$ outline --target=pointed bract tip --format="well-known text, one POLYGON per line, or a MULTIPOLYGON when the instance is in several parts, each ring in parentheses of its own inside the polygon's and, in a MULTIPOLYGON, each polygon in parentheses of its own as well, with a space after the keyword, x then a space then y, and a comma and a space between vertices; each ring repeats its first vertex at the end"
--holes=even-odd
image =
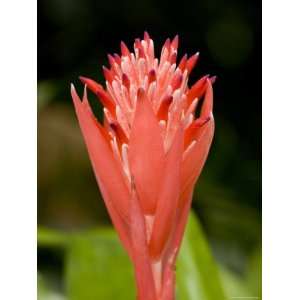
POLYGON ((217 76, 213 76, 209 78, 212 85, 213 84, 214 84, 217 79, 217 76))
POLYGON ((140 39, 136 38, 134 42, 134 48, 139 50, 143 47, 141 47, 141 43, 140 39))
POLYGON ((171 43, 170 38, 167 38, 163 46, 163 50, 165 48, 169 48, 171 43))
POLYGON ((121 50, 121 52, 123 56, 129 56, 130 54, 130 52, 128 48, 124 42, 122 40, 120 44, 121 50))
POLYGON ((86 84, 86 83, 88 80, 88 78, 83 76, 79 76, 79 80, 84 84, 86 84))
POLYGON ((143 87, 139 87, 137 93, 144 94, 145 93, 145 89, 143 87))
POLYGON ((148 80, 149 84, 156 80, 156 73, 154 69, 151 69, 148 74, 148 80))
POLYGON ((146 41, 150 40, 150 37, 147 31, 144 31, 144 40, 146 41))
POLYGON ((108 60, 111 65, 114 63, 114 58, 111 54, 107 54, 108 60))
POLYGON ((103 66, 102 65, 103 73, 105 78, 108 82, 112 82, 114 80, 113 76, 111 72, 107 67, 103 66))
POLYGON ((171 85, 173 88, 173 90, 175 90, 179 88, 183 80, 183 75, 184 74, 181 73, 177 74, 177 75, 173 77, 173 79, 171 83, 171 85))
POLYGON ((179 63, 178 68, 182 71, 185 69, 187 61, 187 56, 188 58, 187 54, 184 54, 184 55, 181 59, 179 63))
POLYGON ((115 53, 114 54, 114 58, 116 63, 120 65, 121 63, 121 59, 119 55, 115 53))
POLYGON ((138 99, 142 99, 144 97, 145 93, 145 92, 144 88, 140 87, 137 92, 137 97, 138 99))
POLYGON ((83 100, 86 101, 87 101, 87 84, 84 84, 83 100))
POLYGON ((189 60, 193 60, 197 61, 199 57, 200 53, 198 52, 197 52, 189 58, 189 60))
POLYGON ((208 117, 201 118, 201 117, 195 121, 195 125, 199 127, 200 127, 207 123, 211 118, 211 116, 206 116, 208 117))
POLYGON ((81 104, 81 101, 78 95, 74 85, 75 84, 71 83, 70 87, 72 99, 75 106, 75 107, 80 104, 81 104))
POLYGON ((122 77, 123 82, 125 79, 125 81, 129 80, 128 76, 124 73, 123 72, 122 77))
POLYGON ((178 48, 179 38, 178 34, 177 34, 172 41, 172 43, 171 44, 174 49, 177 49, 178 48))
POLYGON ((110 72, 110 71, 107 67, 103 65, 102 68, 103 72, 106 73, 110 72))
POLYGON ((169 95, 165 97, 162 101, 167 104, 171 104, 173 100, 173 96, 171 95, 169 95))
POLYGON ((187 68, 189 73, 190 73, 196 64, 199 58, 199 52, 197 52, 188 59, 187 62, 186 68, 187 68))
POLYGON ((141 46, 138 50, 139 55, 138 53, 139 57, 140 58, 144 58, 145 59, 146 58, 145 53, 142 47, 141 46))
POLYGON ((150 77, 151 76, 155 76, 156 74, 156 73, 155 69, 151 69, 149 72, 150 77))
POLYGON ((122 84, 128 88, 129 90, 130 85, 130 81, 128 77, 124 72, 122 75, 122 84))

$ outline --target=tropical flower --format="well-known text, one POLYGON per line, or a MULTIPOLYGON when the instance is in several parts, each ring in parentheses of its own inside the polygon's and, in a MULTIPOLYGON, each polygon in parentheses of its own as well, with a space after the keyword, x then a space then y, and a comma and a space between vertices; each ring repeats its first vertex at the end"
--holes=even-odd
POLYGON ((189 58, 185 54, 177 66, 178 35, 171 41, 167 39, 161 51, 160 59, 155 58, 153 41, 146 32, 143 40, 136 39, 134 43, 134 53, 131 53, 125 44, 121 41, 121 54, 108 55, 110 68, 103 67, 106 84, 106 88, 91 79, 80 77, 85 86, 82 102, 72 84, 71 92, 76 112, 92 164, 95 175, 107 208, 118 234, 134 265, 139 300, 174 300, 175 270, 175 261, 182 239, 191 203, 194 186, 206 160, 214 132, 214 121, 212 113, 213 97, 212 85, 214 78, 207 75, 198 80, 194 85, 188 87, 188 78, 199 57, 198 52, 189 58), (87 98, 87 88, 97 95, 103 106, 104 118, 102 126, 94 116, 87 98), (201 105, 200 113, 197 117, 196 108, 201 105))

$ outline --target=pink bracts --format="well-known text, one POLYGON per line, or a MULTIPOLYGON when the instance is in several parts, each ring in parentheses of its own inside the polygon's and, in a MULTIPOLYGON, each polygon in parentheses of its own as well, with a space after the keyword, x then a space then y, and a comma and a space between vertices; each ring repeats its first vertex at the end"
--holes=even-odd
POLYGON ((189 58, 185 55, 176 66, 178 37, 166 40, 159 59, 155 58, 153 41, 146 32, 143 40, 136 39, 134 43, 134 53, 131 53, 125 44, 121 41, 121 54, 108 55, 110 68, 103 68, 106 84, 106 88, 88 78, 80 77, 85 86, 82 102, 72 84, 71 92, 77 115, 100 190, 116 230, 134 265, 139 300, 174 300, 175 280, 174 265, 189 213, 194 186, 206 160, 213 136, 214 122, 212 111, 213 101, 212 79, 205 75, 189 88, 188 78, 198 58, 198 53, 189 58), (88 103, 86 87, 96 94, 103 105, 104 117, 103 125, 96 120, 88 103), (195 116, 196 107, 203 100, 199 116, 195 116))

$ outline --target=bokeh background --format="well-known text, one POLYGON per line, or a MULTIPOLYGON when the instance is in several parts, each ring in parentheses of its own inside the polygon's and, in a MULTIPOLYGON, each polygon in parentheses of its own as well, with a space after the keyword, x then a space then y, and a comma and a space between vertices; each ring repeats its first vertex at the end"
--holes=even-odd
MULTIPOLYGON (((166 38, 180 34, 179 56, 200 51, 200 61, 191 76, 190 83, 206 74, 217 75, 217 80, 214 86, 214 112, 216 123, 215 137, 209 157, 194 194, 193 207, 196 230, 186 243, 194 253, 184 250, 178 269, 180 279, 183 273, 196 275, 183 277, 182 290, 187 289, 186 295, 180 295, 178 299, 192 299, 217 300, 215 292, 220 288, 227 298, 244 296, 261 297, 261 72, 261 2, 246 0, 159 1, 149 0, 108 1, 90 0, 38 0, 38 229, 38 283, 39 299, 95 300, 100 299, 133 299, 132 270, 114 234, 94 177, 73 109, 70 94, 70 82, 74 83, 81 93, 82 87, 78 79, 79 75, 88 76, 104 83, 100 66, 108 64, 106 53, 119 52, 119 41, 124 40, 130 47, 136 37, 142 37, 144 29, 148 31, 153 39, 158 53, 166 38), (192 265, 184 265, 185 255, 195 258, 192 265), (212 276, 211 269, 216 271, 212 276)), ((101 112, 98 102, 90 95, 90 100, 95 111, 101 112)))

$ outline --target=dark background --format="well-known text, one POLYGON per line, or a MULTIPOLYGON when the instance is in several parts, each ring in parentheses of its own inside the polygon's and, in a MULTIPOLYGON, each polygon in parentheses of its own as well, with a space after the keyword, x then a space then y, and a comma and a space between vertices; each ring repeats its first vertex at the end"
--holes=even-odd
MULTIPOLYGON (((200 61, 194 70, 190 79, 190 84, 205 74, 217 75, 218 78, 214 86, 214 112, 216 124, 215 136, 210 155, 195 191, 193 207, 203 225, 217 259, 233 270, 242 274, 248 257, 255 251, 260 253, 261 241, 261 1, 239 0, 170 1, 150 1, 38 0, 38 7, 38 225, 69 231, 93 227, 109 223, 109 219, 99 194, 73 110, 70 94, 70 82, 74 83, 81 93, 82 87, 77 76, 82 75, 94 78, 103 83, 104 79, 101 73, 101 66, 108 64, 106 53, 119 52, 119 43, 122 39, 131 48, 135 38, 143 36, 143 31, 147 30, 153 39, 157 55, 165 39, 179 33, 180 38, 179 53, 180 57, 186 53, 191 55, 200 50, 200 61)), ((38 255, 39 266, 47 263, 52 258, 39 250, 38 255)), ((92 96, 91 101, 96 105, 92 96)))

